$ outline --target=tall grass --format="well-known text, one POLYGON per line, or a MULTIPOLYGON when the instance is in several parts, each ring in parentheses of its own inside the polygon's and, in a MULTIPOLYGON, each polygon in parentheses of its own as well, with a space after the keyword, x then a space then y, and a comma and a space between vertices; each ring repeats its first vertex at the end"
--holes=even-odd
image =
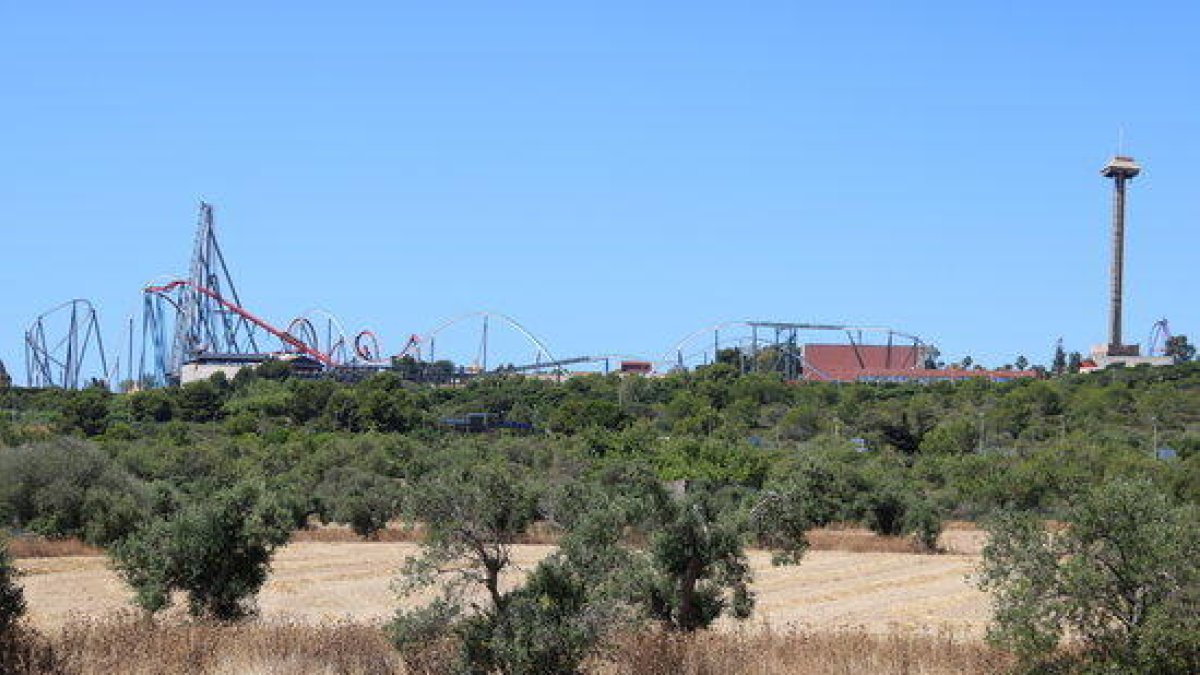
POLYGON ((59 673, 74 675, 186 673, 271 675, 284 673, 366 675, 398 673, 403 671, 399 659, 381 630, 369 625, 353 623, 330 623, 319 625, 284 622, 252 622, 233 624, 153 622, 133 613, 102 620, 80 621, 69 624, 52 639, 59 673))
POLYGON ((714 675, 725 673, 753 675, 958 675, 990 675, 1006 672, 1012 665, 1009 658, 980 642, 962 639, 949 634, 934 635, 907 633, 878 635, 856 630, 816 632, 794 630, 777 631, 763 629, 732 632, 709 631, 685 634, 650 631, 622 636, 617 640, 608 663, 598 665, 593 671, 599 675, 714 675))
MULTIPOLYGON (((347 622, 315 625, 274 621, 221 624, 152 621, 132 612, 99 620, 79 620, 48 637, 26 632, 25 661, 0 664, 5 673, 72 675, 190 673, 205 675, 375 675, 445 673, 449 668, 454 649, 444 641, 430 646, 424 655, 409 655, 410 668, 405 666, 378 626, 347 622)), ((858 631, 821 632, 756 629, 731 632, 714 631, 682 634, 651 630, 617 636, 587 666, 587 672, 596 675, 790 675, 867 673, 885 675, 993 674, 1010 669, 1010 659, 980 643, 948 635, 895 634, 876 635, 858 631)))

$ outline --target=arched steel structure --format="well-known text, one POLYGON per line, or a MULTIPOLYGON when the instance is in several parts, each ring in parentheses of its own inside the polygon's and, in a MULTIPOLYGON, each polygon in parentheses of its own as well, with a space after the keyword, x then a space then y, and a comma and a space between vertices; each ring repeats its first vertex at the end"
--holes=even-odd
POLYGON ((107 384, 111 378, 100 329, 98 314, 91 302, 85 299, 73 299, 48 310, 36 317, 25 333, 27 384, 32 387, 57 387, 67 389, 76 389, 92 380, 98 380, 107 384))
POLYGON ((438 336, 449 328, 476 319, 481 320, 481 331, 478 351, 471 367, 480 372, 488 372, 488 354, 490 322, 497 320, 514 331, 528 342, 534 349, 532 362, 521 366, 529 370, 537 369, 541 364, 546 364, 545 368, 553 368, 556 360, 545 343, 512 317, 501 313, 489 311, 474 311, 444 321, 417 339, 418 344, 423 348, 428 361, 435 361, 437 356, 436 345, 438 336))
POLYGON ((1163 318, 1153 323, 1147 343, 1147 354, 1150 356, 1166 356, 1167 345, 1172 336, 1167 318, 1163 318))

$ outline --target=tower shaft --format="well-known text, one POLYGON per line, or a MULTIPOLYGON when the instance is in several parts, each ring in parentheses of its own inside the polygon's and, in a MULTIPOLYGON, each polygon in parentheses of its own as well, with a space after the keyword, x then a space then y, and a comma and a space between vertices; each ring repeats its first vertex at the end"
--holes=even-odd
POLYGON ((1112 231, 1111 235, 1112 255, 1110 278, 1109 345, 1111 351, 1115 352, 1122 349, 1122 306, 1123 284, 1124 242, 1126 188, 1126 177, 1122 175, 1115 175, 1114 182, 1112 213, 1112 231))

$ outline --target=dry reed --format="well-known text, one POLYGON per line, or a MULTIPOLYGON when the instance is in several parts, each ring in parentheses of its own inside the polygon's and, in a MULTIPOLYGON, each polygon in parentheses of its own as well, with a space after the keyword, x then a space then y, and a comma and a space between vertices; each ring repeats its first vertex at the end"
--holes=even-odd
POLYGON ((868 673, 875 675, 990 675, 1008 670, 1012 667, 1010 658, 981 643, 947 634, 896 633, 880 635, 854 630, 812 632, 799 630, 778 631, 760 629, 731 632, 710 631, 685 634, 650 631, 626 635, 615 641, 605 663, 598 664, 592 671, 598 675, 711 675, 727 673, 754 675, 846 675, 868 673))
MULTIPOLYGON (((448 641, 431 646, 406 666, 378 626, 360 623, 329 623, 315 625, 275 621, 228 624, 152 621, 128 612, 99 620, 77 620, 49 638, 30 633, 24 664, 4 671, 34 675, 97 675, 117 672, 138 675, 165 673, 293 675, 422 675, 447 671, 454 649, 448 641)), ((588 663, 585 672, 595 675, 797 675, 824 674, 931 675, 1000 673, 1012 667, 1011 659, 979 642, 946 634, 899 633, 880 635, 856 630, 822 631, 754 629, 683 634, 651 630, 616 636, 588 663)))

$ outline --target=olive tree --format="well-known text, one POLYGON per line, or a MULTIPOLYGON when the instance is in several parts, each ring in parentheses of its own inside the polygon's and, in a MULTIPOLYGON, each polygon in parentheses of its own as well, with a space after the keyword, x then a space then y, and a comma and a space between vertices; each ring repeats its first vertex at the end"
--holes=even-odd
POLYGON ((1200 542, 1200 514, 1194 506, 1177 506, 1147 481, 1118 481, 1095 488, 1071 507, 1062 529, 1051 530, 1031 513, 1006 513, 990 525, 990 540, 983 552, 980 586, 993 593, 995 614, 988 638, 1032 663, 1051 658, 1068 633, 1083 646, 1082 664, 1089 669, 1119 672, 1200 673, 1200 542))
POLYGON ((635 618, 632 603, 622 600, 633 595, 631 579, 640 576, 636 555, 618 545, 627 510, 598 490, 585 490, 586 495, 568 489, 547 498, 543 487, 535 484, 523 468, 503 460, 483 459, 472 463, 452 464, 428 475, 412 486, 408 501, 408 514, 423 524, 427 533, 420 555, 407 561, 398 586, 404 595, 433 585, 439 588, 438 598, 422 607, 398 611, 388 629, 408 664, 416 668, 430 645, 450 638, 457 646, 456 666, 467 673, 574 673, 606 632, 635 618), (519 585, 501 588, 501 576, 513 567, 511 548, 535 516, 546 517, 567 530, 557 551, 544 558, 519 585))
POLYGON ((749 618, 755 600, 748 584, 753 577, 742 546, 743 522, 734 516, 719 516, 710 500, 702 496, 689 495, 670 504, 664 521, 652 536, 648 552, 652 572, 645 578, 641 596, 648 615, 671 629, 690 631, 707 627, 723 613, 742 619, 749 618))
POLYGON ((173 590, 187 593, 189 612, 194 616, 233 621, 254 612, 252 600, 266 580, 274 551, 287 541, 294 522, 293 513, 259 483, 247 482, 185 503, 173 513, 150 521, 111 548, 110 553, 118 570, 135 591, 137 603, 149 612, 156 612, 170 605, 173 590))
POLYGON ((497 627, 505 622, 510 599, 500 588, 501 575, 512 566, 511 547, 535 516, 536 500, 533 487, 526 477, 502 460, 472 462, 462 458, 424 476, 412 486, 406 507, 409 516, 424 526, 426 535, 419 555, 406 560, 397 588, 405 596, 436 586, 440 596, 424 607, 398 611, 389 628, 394 642, 404 653, 434 637, 454 633, 461 639, 461 661, 470 668, 484 673, 496 669, 496 657, 488 646, 497 627))

